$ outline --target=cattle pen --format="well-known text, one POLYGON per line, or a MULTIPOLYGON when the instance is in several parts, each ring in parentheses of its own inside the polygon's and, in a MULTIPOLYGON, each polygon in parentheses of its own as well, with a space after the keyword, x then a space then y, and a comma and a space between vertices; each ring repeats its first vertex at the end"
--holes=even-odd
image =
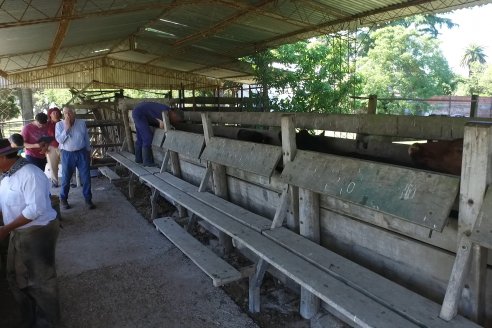
POLYGON ((250 292, 250 312, 262 311, 256 286, 261 285, 264 273, 268 272, 299 292, 301 300, 300 314, 310 319, 321 307, 354 326, 379 326, 379 319, 391 326, 418 326, 422 327, 490 325, 492 320, 489 304, 492 299, 490 266, 492 261, 487 253, 491 238, 490 210, 492 193, 486 190, 491 181, 492 132, 489 119, 472 122, 465 118, 424 117, 377 115, 339 115, 229 112, 185 112, 186 122, 174 128, 156 129, 153 156, 162 162, 161 168, 136 167, 131 155, 133 128, 130 112, 136 100, 120 99, 118 105, 122 115, 126 132, 125 151, 111 154, 118 162, 132 171, 131 183, 138 180, 153 190, 151 204, 160 195, 171 201, 189 221, 188 225, 199 223, 220 239, 225 251, 237 251, 250 258, 256 265, 221 279, 214 268, 202 267, 199 258, 202 250, 185 236, 187 227, 176 226, 166 218, 154 218, 156 226, 204 271, 210 275, 216 286, 249 276, 250 292), (451 175, 413 167, 407 151, 408 146, 396 142, 403 140, 451 140, 464 138, 462 175, 451 175), (357 134, 355 139, 327 138, 327 153, 305 150, 296 144, 296 132, 300 129, 344 132, 357 134), (267 135, 268 144, 238 140, 238 131, 244 129, 267 135), (241 221, 238 230, 224 221, 216 221, 216 215, 241 221), (272 247, 265 250, 259 241, 243 235, 245 228, 272 247), (352 288, 339 290, 339 294, 356 295, 349 299, 335 297, 339 282, 352 288), (296 269, 291 260, 314 271, 296 269), (246 217, 254 217, 255 223, 247 222, 246 217))

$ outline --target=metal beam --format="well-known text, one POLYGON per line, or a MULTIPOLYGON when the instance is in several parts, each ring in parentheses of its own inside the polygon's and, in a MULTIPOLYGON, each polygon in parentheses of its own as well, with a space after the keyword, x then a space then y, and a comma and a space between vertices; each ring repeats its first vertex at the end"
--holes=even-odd
POLYGON ((300 27, 305 27, 310 25, 305 22, 301 20, 289 17, 284 16, 278 13, 265 11, 255 7, 250 6, 242 2, 234 0, 216 0, 216 2, 220 4, 242 9, 252 9, 256 13, 263 16, 279 20, 285 23, 288 23, 300 27))
POLYGON ((173 45, 175 47, 180 47, 192 42, 198 39, 202 39, 207 37, 224 29, 228 26, 236 22, 239 18, 249 14, 260 8, 270 4, 276 0, 263 0, 263 1, 254 6, 245 8, 221 21, 213 25, 208 28, 189 35, 174 42, 173 45))
MULTIPOLYGON (((152 10, 165 9, 194 4, 202 4, 205 2, 215 2, 212 0, 207 1, 205 0, 181 0, 178 2, 169 4, 157 3, 133 5, 122 8, 105 10, 86 13, 76 13, 64 18, 72 20, 95 17, 115 15, 147 10, 152 10)), ((3 23, 0 23, 0 29, 5 28, 40 24, 47 23, 58 22, 62 20, 62 17, 58 16, 56 17, 50 17, 25 21, 15 21, 3 23)))
POLYGON ((47 66, 51 67, 55 61, 57 55, 66 34, 70 21, 69 17, 73 15, 76 0, 63 0, 61 14, 61 18, 58 29, 51 48, 48 60, 47 66))

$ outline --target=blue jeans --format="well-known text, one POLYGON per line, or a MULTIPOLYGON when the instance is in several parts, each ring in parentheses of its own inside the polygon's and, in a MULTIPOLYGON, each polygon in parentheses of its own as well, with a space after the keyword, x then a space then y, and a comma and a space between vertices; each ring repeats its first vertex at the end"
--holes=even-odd
POLYGON ((88 151, 85 149, 75 151, 71 151, 61 150, 62 176, 62 180, 61 189, 59 197, 63 200, 67 200, 70 187, 70 181, 76 168, 78 169, 81 181, 83 187, 82 191, 86 202, 91 201, 92 199, 90 169, 90 159, 88 151))
POLYGON ((162 112, 171 109, 167 106, 162 104, 149 102, 143 102, 138 105, 133 109, 132 113, 132 117, 135 125, 136 131, 136 145, 139 147, 149 147, 152 145, 153 133, 151 126, 158 126, 158 122, 157 119, 162 119, 162 112))

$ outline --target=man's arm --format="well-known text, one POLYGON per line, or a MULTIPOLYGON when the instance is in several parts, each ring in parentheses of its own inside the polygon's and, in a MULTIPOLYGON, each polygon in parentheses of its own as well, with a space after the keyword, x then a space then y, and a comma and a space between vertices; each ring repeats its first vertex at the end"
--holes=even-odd
POLYGON ((58 143, 61 144, 65 143, 65 141, 69 138, 70 134, 70 130, 69 129, 65 129, 64 122, 65 121, 59 121, 61 122, 57 122, 55 126, 55 138, 58 143))
POLYGON ((17 217, 17 218, 8 224, 4 226, 0 226, 0 240, 2 240, 6 238, 11 231, 17 228, 25 225, 31 222, 32 221, 26 218, 21 214, 17 217))

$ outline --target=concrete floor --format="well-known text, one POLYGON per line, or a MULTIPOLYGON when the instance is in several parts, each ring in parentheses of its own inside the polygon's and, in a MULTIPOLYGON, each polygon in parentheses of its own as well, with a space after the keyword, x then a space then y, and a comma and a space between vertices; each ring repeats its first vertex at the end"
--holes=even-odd
MULTIPOLYGON (((88 327, 184 327, 188 328, 225 327, 258 327, 220 288, 214 288, 210 279, 206 276, 149 223, 143 218, 116 188, 105 179, 95 178, 92 186, 94 202, 98 208, 91 211, 85 209, 80 187, 72 189, 68 199, 73 208, 62 212, 62 226, 57 247, 57 267, 59 282, 62 326, 67 328, 88 327)), ((0 327, 6 328, 13 327, 18 316, 3 279, 0 283, 0 327)))

